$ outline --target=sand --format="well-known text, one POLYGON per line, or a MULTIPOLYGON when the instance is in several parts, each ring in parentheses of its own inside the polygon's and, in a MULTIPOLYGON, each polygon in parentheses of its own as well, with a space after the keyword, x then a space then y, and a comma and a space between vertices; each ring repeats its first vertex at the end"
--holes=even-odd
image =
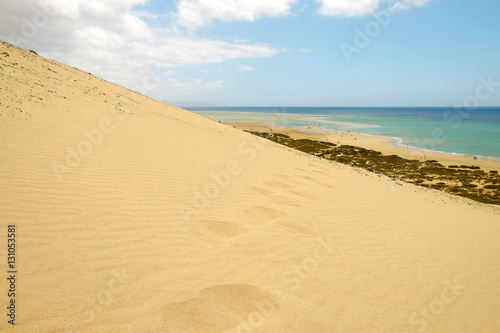
POLYGON ((73 68, 2 43, 0 52, 9 52, 9 57, 0 57, 0 224, 1 264, 0 303, 3 309, 0 331, 15 331, 8 322, 7 239, 7 225, 16 224, 16 332, 431 332, 500 332, 500 208, 391 180, 384 177, 315 158, 120 87, 73 68))

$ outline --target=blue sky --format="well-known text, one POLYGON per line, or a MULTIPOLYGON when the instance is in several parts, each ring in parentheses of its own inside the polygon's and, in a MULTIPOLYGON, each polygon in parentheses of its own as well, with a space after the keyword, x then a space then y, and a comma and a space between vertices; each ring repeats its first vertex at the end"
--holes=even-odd
POLYGON ((45 7, 31 0, 32 5, 0 4, 0 37, 21 47, 37 49, 40 54, 85 70, 111 81, 145 93, 159 99, 187 104, 198 104, 256 106, 453 106, 462 103, 475 94, 481 78, 491 81, 492 95, 479 101, 481 106, 500 106, 500 2, 491 0, 196 0, 161 1, 130 0, 84 1, 46 0, 45 7), (38 32, 27 34, 26 22, 31 22, 38 32), (43 12, 49 18, 43 22, 43 12))

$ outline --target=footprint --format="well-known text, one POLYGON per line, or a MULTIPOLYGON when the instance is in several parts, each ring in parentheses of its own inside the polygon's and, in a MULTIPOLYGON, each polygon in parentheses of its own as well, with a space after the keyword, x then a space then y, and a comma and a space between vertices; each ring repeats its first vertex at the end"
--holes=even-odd
POLYGON ((292 185, 285 183, 277 181, 266 181, 268 182, 263 182, 267 185, 275 188, 284 189, 289 189, 293 186, 292 185))
POLYGON ((248 229, 244 228, 240 223, 230 221, 208 220, 203 220, 193 224, 192 229, 198 240, 209 246, 229 247, 235 244, 240 236, 248 233, 248 229))
MULTIPOLYGON (((282 206, 289 207, 302 207, 304 206, 300 203, 304 200, 295 200, 291 198, 287 195, 281 195, 279 196, 275 196, 270 200, 274 203, 276 203, 282 206)), ((291 191, 288 192, 288 193, 301 196, 301 197, 305 197, 303 195, 299 193, 295 193, 291 191)))
POLYGON ((315 199, 317 197, 310 195, 306 194, 302 192, 291 190, 290 189, 289 193, 305 198, 311 199, 315 199))
POLYGON ((333 188, 333 186, 326 183, 316 178, 309 176, 297 176, 297 178, 299 178, 308 181, 306 182, 310 182, 329 188, 333 188))
POLYGON ((289 232, 295 233, 306 234, 315 234, 316 232, 314 225, 304 221, 300 222, 296 221, 280 221, 275 224, 279 226, 283 229, 289 232))
POLYGON ((315 168, 311 170, 313 172, 320 175, 329 175, 329 173, 323 170, 317 169, 315 168))
POLYGON ((265 195, 266 196, 274 194, 275 193, 271 190, 269 190, 264 188, 253 186, 249 186, 250 189, 255 192, 261 195, 265 195))
POLYGON ((281 174, 275 175, 276 178, 279 178, 286 181, 287 180, 291 179, 292 177, 292 176, 281 174))
POLYGON ((268 207, 258 206, 252 206, 246 209, 247 214, 254 219, 260 221, 265 221, 273 223, 287 216, 288 213, 280 210, 268 207))
POLYGON ((258 194, 263 196, 270 197, 272 201, 281 205, 290 206, 296 206, 301 207, 299 201, 291 199, 289 194, 296 195, 302 197, 308 197, 308 196, 298 191, 293 190, 291 185, 286 184, 277 182, 267 182, 266 184, 269 186, 274 186, 275 191, 262 187, 253 186, 249 186, 250 190, 258 194))
POLYGON ((244 284, 236 284, 232 285, 217 285, 204 289, 195 297, 184 301, 168 304, 164 311, 165 321, 161 331, 181 333, 196 333, 200 332, 213 333, 246 331, 248 326, 256 317, 261 318, 262 326, 272 321, 273 317, 279 313, 280 308, 278 300, 271 294, 256 286, 244 284))

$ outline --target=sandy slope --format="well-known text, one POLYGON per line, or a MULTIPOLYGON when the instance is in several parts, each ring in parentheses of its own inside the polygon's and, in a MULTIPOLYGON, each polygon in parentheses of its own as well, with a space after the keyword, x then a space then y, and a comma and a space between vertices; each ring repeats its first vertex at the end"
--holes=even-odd
MULTIPOLYGON (((0 55, 0 248, 6 252, 7 224, 17 224, 17 332, 434 332, 499 332, 500 328, 500 209, 406 184, 400 184, 372 174, 323 161, 132 92, 72 68, 1 43, 0 52, 9 52, 9 57, 0 55)), ((6 259, 0 260, 0 303, 4 310, 7 304, 6 259)), ((0 331, 11 331, 5 315, 1 316, 0 331)))

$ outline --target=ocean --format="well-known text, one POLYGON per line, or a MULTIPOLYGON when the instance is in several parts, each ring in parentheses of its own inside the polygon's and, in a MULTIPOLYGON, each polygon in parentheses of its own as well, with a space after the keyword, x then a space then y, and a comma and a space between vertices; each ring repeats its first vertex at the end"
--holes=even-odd
POLYGON ((425 149, 451 154, 458 154, 482 157, 493 157, 500 160, 500 108, 493 107, 472 109, 446 108, 359 108, 351 107, 347 108, 331 107, 191 107, 186 109, 214 120, 231 123, 242 122, 262 122, 282 127, 301 128, 305 126, 319 127, 323 130, 330 131, 340 131, 387 137, 394 139, 392 144, 410 148, 425 149))

